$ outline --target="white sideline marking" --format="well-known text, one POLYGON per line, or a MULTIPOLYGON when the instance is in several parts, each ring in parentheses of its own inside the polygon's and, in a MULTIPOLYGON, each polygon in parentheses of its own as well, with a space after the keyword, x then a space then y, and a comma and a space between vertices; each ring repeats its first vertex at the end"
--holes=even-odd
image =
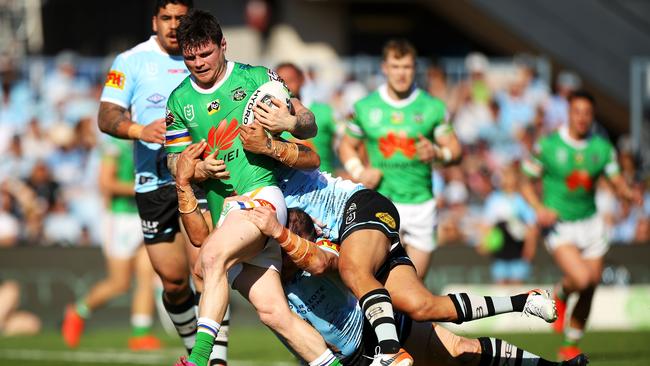
MULTIPOLYGON (((110 351, 67 351, 43 350, 8 349, 0 350, 0 359, 10 360, 51 361, 61 361, 77 363, 102 363, 113 364, 118 363, 148 365, 160 365, 170 361, 177 353, 168 352, 162 353, 135 353, 122 350, 110 351)), ((273 366, 295 366, 295 363, 287 362, 269 362, 245 360, 231 360, 228 365, 237 366, 257 366, 263 364, 273 366)))

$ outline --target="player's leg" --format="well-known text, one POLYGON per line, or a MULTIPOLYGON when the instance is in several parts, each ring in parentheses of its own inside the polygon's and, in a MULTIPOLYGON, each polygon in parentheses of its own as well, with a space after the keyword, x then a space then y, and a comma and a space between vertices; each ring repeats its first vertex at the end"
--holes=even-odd
POLYGON ((402 364, 409 365, 413 362, 409 355, 402 351, 397 332, 393 311, 391 296, 375 276, 380 267, 385 263, 392 246, 399 245, 399 223, 400 217, 394 205, 385 197, 372 190, 362 190, 349 197, 344 210, 344 222, 340 230, 341 246, 339 260, 339 273, 342 280, 357 298, 367 320, 373 328, 379 342, 380 355, 374 359, 378 362, 384 362, 388 365, 402 364))
POLYGON ((136 285, 133 293, 131 313, 132 336, 129 340, 129 347, 133 350, 152 350, 161 348, 160 342, 151 332, 153 320, 155 304, 154 297, 154 279, 155 273, 149 259, 145 248, 143 246, 137 251, 135 259, 135 273, 136 285))
POLYGON ((414 265, 419 278, 424 279, 429 269, 432 253, 435 248, 435 218, 436 212, 435 207, 436 203, 434 198, 419 204, 395 204, 400 216, 400 231, 401 241, 414 265))
POLYGON ((339 365, 338 361, 331 351, 327 347, 323 339, 315 329, 290 310, 280 280, 280 274, 273 268, 264 268, 248 264, 243 264, 242 270, 233 283, 233 288, 237 289, 255 308, 262 322, 284 339, 292 350, 312 366, 339 365))
POLYGON ((405 343, 405 347, 413 356, 418 365, 425 366, 462 366, 499 365, 544 366, 583 366, 587 364, 587 359, 583 354, 568 362, 557 362, 549 361, 500 339, 483 337, 478 339, 472 339, 459 336, 434 323, 413 322, 411 332, 405 343))
POLYGON ((385 282, 385 287, 389 292, 396 310, 403 312, 416 321, 448 321, 460 323, 511 312, 521 312, 537 316, 547 321, 553 321, 556 315, 553 303, 544 293, 533 291, 512 296, 480 296, 466 293, 452 294, 445 296, 434 295, 427 289, 419 278, 402 249, 398 247, 390 253, 390 267, 385 282))

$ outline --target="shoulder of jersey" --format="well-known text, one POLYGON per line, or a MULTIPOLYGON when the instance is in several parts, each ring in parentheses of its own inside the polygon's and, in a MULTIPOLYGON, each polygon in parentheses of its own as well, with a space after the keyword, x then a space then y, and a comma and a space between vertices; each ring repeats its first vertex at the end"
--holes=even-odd
POLYGON ((367 95, 356 102, 354 103, 355 107, 361 107, 374 104, 379 104, 383 102, 378 90, 375 90, 367 95))
POLYGON ((153 39, 148 40, 140 43, 132 48, 121 53, 118 55, 124 58, 129 58, 138 55, 144 55, 152 53, 159 53, 157 49, 156 50, 157 45, 153 39))
POLYGON ((428 102, 435 103, 437 107, 438 105, 444 107, 444 102, 440 99, 430 94, 425 90, 420 88, 418 88, 419 92, 420 93, 418 97, 423 99, 427 101, 428 102))

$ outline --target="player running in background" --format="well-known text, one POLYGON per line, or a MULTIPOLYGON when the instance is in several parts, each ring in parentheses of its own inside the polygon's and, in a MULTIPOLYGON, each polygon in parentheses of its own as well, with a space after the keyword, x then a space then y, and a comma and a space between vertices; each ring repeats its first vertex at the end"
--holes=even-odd
MULTIPOLYGON (((135 178, 136 203, 141 220, 145 246, 151 262, 163 285, 163 303, 183 342, 188 351, 194 346, 196 330, 195 295, 190 286, 190 275, 189 262, 197 256, 198 251, 186 244, 180 230, 177 198, 173 179, 166 166, 165 150, 161 147, 165 140, 165 105, 170 93, 188 74, 179 49, 176 33, 179 23, 193 5, 191 0, 156 0, 152 24, 155 35, 148 40, 117 56, 108 75, 101 98, 98 121, 101 131, 119 138, 134 140, 135 178)), ((216 346, 212 359, 214 364, 226 364, 226 340, 227 332, 221 332, 220 345, 216 346)))
POLYGON ((343 137, 339 149, 340 158, 347 172, 357 181, 389 198, 395 205, 402 219, 401 236, 407 252, 414 262, 419 278, 424 278, 429 266, 431 253, 435 247, 435 201, 432 188, 432 161, 451 165, 460 159, 461 147, 451 126, 447 121, 448 115, 443 102, 415 86, 416 50, 409 42, 401 40, 391 40, 384 46, 382 70, 388 82, 377 90, 355 104, 353 120, 348 123, 347 134, 343 137), (368 152, 370 167, 364 167, 357 152, 363 142, 368 152))
MULTIPOLYGON (((318 131, 317 135, 313 138, 305 141, 297 141, 308 146, 320 156, 320 170, 331 174, 335 174, 335 169, 337 157, 335 153, 333 144, 336 136, 336 124, 333 109, 327 104, 303 100, 303 104, 314 113, 318 131)), ((299 67, 292 63, 282 63, 276 66, 276 71, 281 79, 284 81, 292 95, 301 100, 300 92, 305 80, 304 73, 299 67)), ((287 133, 283 133, 283 137, 288 140, 291 140, 287 133)))
POLYGON ((641 201, 641 197, 636 197, 620 174, 614 147, 605 139, 590 132, 594 117, 594 98, 586 92, 578 91, 569 96, 569 123, 537 142, 533 156, 522 167, 528 177, 542 180, 543 200, 539 198, 531 182, 527 181, 522 188, 522 194, 535 210, 538 224, 547 230, 545 240, 546 246, 564 275, 560 283, 555 286, 554 294, 558 307, 559 316, 554 328, 559 332, 564 331, 564 342, 558 354, 566 360, 581 352, 576 345, 583 336, 594 292, 601 279, 603 258, 609 247, 606 228, 602 219, 596 212, 595 191, 597 178, 604 176, 611 182, 620 199, 641 201), (568 324, 564 324, 567 296, 572 293, 577 293, 579 297, 568 324))
POLYGON ((133 148, 131 142, 110 137, 104 142, 99 179, 99 185, 105 197, 106 211, 103 220, 104 232, 103 249, 106 259, 107 277, 93 286, 89 292, 72 305, 67 308, 62 327, 62 335, 67 346, 73 348, 78 346, 85 322, 92 313, 114 298, 126 293, 135 274, 136 284, 131 306, 131 315, 132 335, 128 343, 130 350, 152 350, 160 348, 160 341, 151 334, 154 308, 154 289, 153 285, 154 273, 142 243, 143 239, 140 229, 140 221, 135 204, 133 184, 134 180, 133 148))
MULTIPOLYGON (((292 100, 295 117, 283 102, 273 98, 277 110, 259 102, 254 111, 246 109, 247 103, 257 89, 270 80, 280 80, 275 73, 263 67, 256 67, 225 60, 226 42, 217 20, 207 11, 191 10, 181 22, 177 34, 185 63, 191 74, 171 94, 168 102, 166 145, 169 167, 174 173, 177 157, 191 142, 205 140, 204 169, 195 178, 203 181, 214 225, 221 216, 220 225, 205 241, 201 249, 199 271, 204 282, 200 304, 196 344, 188 360, 180 363, 201 366, 205 365, 225 312, 229 296, 229 282, 247 298, 256 309, 262 322, 284 337, 299 354, 313 365, 339 364, 316 331, 290 311, 282 290, 278 272, 281 268, 281 254, 276 242, 270 241, 250 222, 242 219, 239 211, 226 212, 220 216, 225 198, 235 192, 246 194, 274 207, 281 223, 286 221, 286 211, 284 199, 273 174, 275 162, 272 158, 244 151, 238 136, 244 113, 254 113, 255 120, 274 133, 289 131, 295 136, 302 138, 314 137, 317 129, 312 113, 297 100, 292 100), (245 261, 250 264, 237 265, 245 261)), ((181 214, 190 214, 196 211, 196 200, 185 200, 186 191, 193 189, 180 180, 176 182, 181 214)), ((287 150, 286 145, 279 142, 275 151, 289 163, 294 163, 299 149, 293 144, 294 150, 287 150)))

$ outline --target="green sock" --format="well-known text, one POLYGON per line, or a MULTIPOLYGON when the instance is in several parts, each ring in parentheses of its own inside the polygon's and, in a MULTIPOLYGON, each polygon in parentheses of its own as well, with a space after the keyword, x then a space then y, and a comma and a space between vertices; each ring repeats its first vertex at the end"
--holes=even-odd
POLYGON ((84 300, 79 300, 76 305, 75 309, 77 313, 81 318, 85 319, 89 318, 90 314, 90 310, 84 300))
POLYGON ((331 366, 342 366, 342 363, 338 360, 340 359, 334 359, 334 361, 333 361, 328 365, 331 366))
POLYGON ((208 361, 211 353, 214 342, 215 336, 210 333, 198 331, 196 334, 195 344, 189 357, 188 361, 193 362, 197 366, 207 366, 208 361))
POLYGON ((135 337, 141 337, 147 335, 151 332, 151 327, 149 326, 132 326, 132 336, 135 337))
POLYGON ((575 340, 569 339, 565 337, 562 343, 562 346, 567 347, 572 346, 576 346, 578 342, 579 341, 575 340))

